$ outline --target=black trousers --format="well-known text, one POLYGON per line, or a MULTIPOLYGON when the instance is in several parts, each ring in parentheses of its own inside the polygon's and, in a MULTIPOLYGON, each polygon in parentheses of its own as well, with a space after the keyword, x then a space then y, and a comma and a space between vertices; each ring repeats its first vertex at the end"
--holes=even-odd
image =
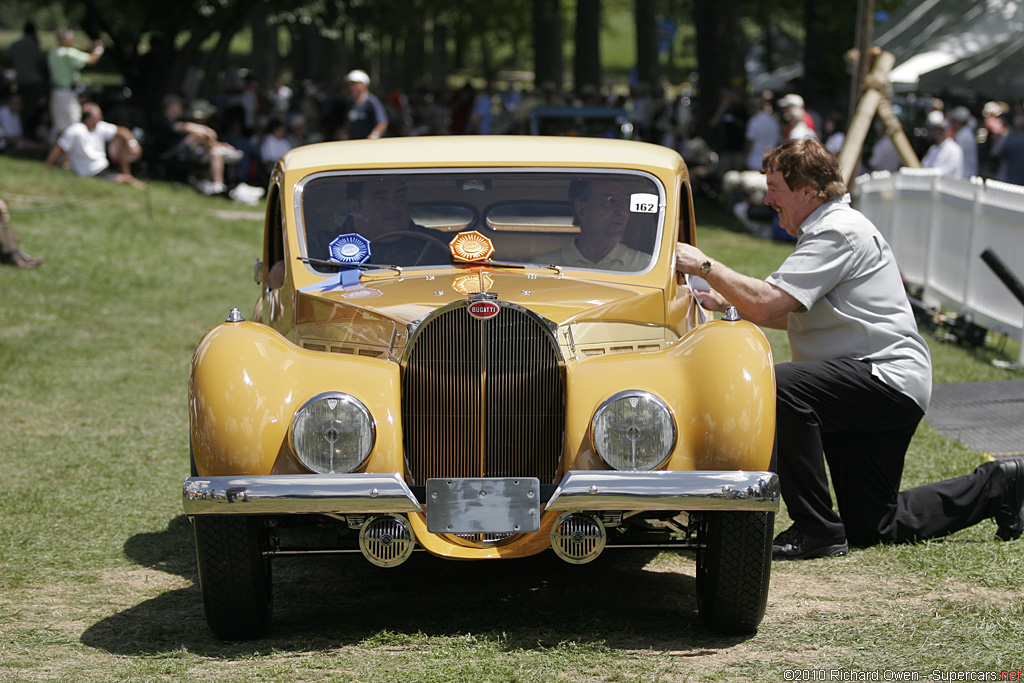
POLYGON ((984 463, 972 474, 907 490, 899 491, 906 451, 923 413, 913 400, 871 375, 870 362, 845 359, 777 364, 777 466, 783 499, 795 524, 809 536, 839 541, 844 538, 854 545, 863 546, 884 542, 906 543, 947 535, 995 515, 1000 491, 994 476, 996 463, 984 463), (831 472, 838 513, 833 509, 825 467, 831 472))

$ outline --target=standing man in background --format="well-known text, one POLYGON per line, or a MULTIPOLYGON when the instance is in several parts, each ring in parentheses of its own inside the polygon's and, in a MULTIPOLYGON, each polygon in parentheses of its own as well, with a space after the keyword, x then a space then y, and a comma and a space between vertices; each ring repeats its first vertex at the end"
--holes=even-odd
POLYGON ((929 130, 935 141, 921 160, 922 167, 938 169, 942 174, 958 178, 964 177, 964 170, 965 166, 963 149, 956 143, 953 128, 940 111, 933 111, 928 116, 927 121, 929 130))
POLYGON ((50 51, 47 56, 47 63, 50 73, 51 95, 50 105, 52 125, 51 137, 54 141, 66 127, 81 120, 82 112, 77 90, 82 68, 97 63, 104 51, 103 41, 95 40, 91 52, 85 52, 72 47, 75 33, 70 28, 62 27, 57 30, 58 46, 50 51))
POLYGON ((39 140, 38 131, 41 115, 47 99, 46 68, 46 56, 38 42, 35 24, 28 22, 24 26, 24 35, 8 47, 8 57, 16 73, 15 81, 22 105, 20 116, 23 135, 30 140, 39 140))
POLYGON ((817 133, 813 119, 806 111, 804 100, 800 95, 789 93, 778 102, 784 124, 782 135, 782 140, 818 139, 817 133))
POLYGON ((495 83, 491 80, 483 92, 479 94, 473 104, 469 128, 468 133, 475 134, 486 135, 491 133, 493 104, 494 98, 497 92, 497 88, 495 83))
POLYGON ((711 118, 710 124, 716 135, 716 150, 719 156, 718 170, 722 174, 730 170, 743 170, 746 165, 746 143, 747 111, 739 92, 733 88, 722 88, 720 95, 720 105, 711 118))
POLYGON ((759 101, 747 123, 745 134, 747 154, 746 161, 746 170, 760 170, 764 154, 772 149, 779 143, 781 135, 781 126, 773 115, 772 96, 771 91, 766 91, 760 96, 759 101))
POLYGON ((384 106, 376 96, 369 92, 370 79, 367 73, 361 70, 353 70, 348 73, 346 79, 349 84, 350 99, 343 139, 377 139, 382 137, 388 126, 388 119, 384 106))
POLYGON ((952 138, 963 151, 963 160, 962 178, 970 178, 979 174, 978 156, 978 148, 976 126, 973 117, 967 107, 957 106, 947 115, 952 138))

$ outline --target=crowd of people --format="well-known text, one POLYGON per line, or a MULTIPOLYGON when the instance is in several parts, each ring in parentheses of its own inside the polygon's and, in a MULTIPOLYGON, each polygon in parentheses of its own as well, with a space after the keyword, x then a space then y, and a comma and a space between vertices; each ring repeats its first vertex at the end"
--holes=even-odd
MULTIPOLYGON (((747 162, 785 137, 812 132, 819 123, 803 112, 799 94, 786 95, 776 116, 769 92, 767 101, 747 102, 739 91, 725 88, 705 130, 697 130, 699 102, 687 83, 669 92, 660 84, 635 83, 626 91, 603 93, 591 86, 567 94, 548 82, 529 88, 513 83, 501 88, 494 81, 477 88, 471 80, 449 91, 418 90, 412 93, 375 86, 366 70, 349 71, 339 85, 309 82, 291 83, 282 78, 263 85, 242 68, 222 74, 216 93, 203 98, 188 78, 183 92, 170 93, 157 111, 142 111, 120 90, 84 89, 82 75, 104 55, 103 41, 94 41, 87 51, 75 47, 75 32, 65 28, 57 30, 57 47, 44 52, 32 24, 25 25, 23 37, 10 46, 5 59, 14 78, 0 89, 0 147, 6 151, 68 161, 73 169, 95 169, 99 163, 74 164, 81 150, 66 138, 60 146, 61 135, 70 125, 83 122, 83 103, 97 105, 112 124, 132 133, 141 153, 125 169, 122 154, 107 155, 115 173, 104 168, 91 174, 134 184, 138 174, 159 178, 196 177, 195 187, 207 194, 225 194, 240 183, 263 186, 276 159, 296 145, 331 140, 446 134, 517 134, 529 132, 529 115, 536 107, 573 105, 627 109, 637 139, 674 147, 697 167, 723 170, 753 167, 747 162)), ((87 129, 90 135, 104 137, 104 144, 125 140, 110 133, 106 124, 87 129)))
MULTIPOLYGON (((243 68, 223 73, 213 94, 197 92, 197 78, 188 78, 182 92, 168 93, 154 112, 141 109, 124 89, 84 88, 83 75, 105 54, 102 41, 94 41, 87 50, 76 47, 74 31, 58 28, 55 49, 42 50, 34 27, 30 22, 5 55, 7 82, 0 83, 0 152, 43 158, 47 168, 65 168, 75 173, 144 188, 146 178, 188 183, 203 194, 223 196, 252 205, 259 201, 276 161, 295 146, 330 140, 449 134, 520 134, 529 132, 531 112, 540 107, 571 105, 616 108, 628 112, 635 139, 673 147, 687 160, 697 190, 720 195, 722 180, 729 171, 759 172, 763 155, 788 139, 820 139, 831 152, 838 153, 845 139, 846 117, 838 111, 820 112, 806 106, 798 84, 782 96, 766 91, 750 95, 732 87, 718 90, 715 110, 701 110, 707 98, 698 97, 687 83, 668 89, 660 84, 634 83, 627 89, 603 93, 591 85, 569 94, 546 82, 532 88, 491 82, 478 89, 471 81, 449 91, 418 90, 409 94, 375 85, 366 70, 351 70, 335 85, 279 78, 264 85, 243 68)), ((964 104, 946 111, 942 101, 923 98, 894 105, 924 164, 963 178, 976 175, 1024 184, 1024 109, 990 101, 975 114, 964 104)), ((903 164, 889 136, 876 127, 864 150, 861 170, 895 170, 903 164)))

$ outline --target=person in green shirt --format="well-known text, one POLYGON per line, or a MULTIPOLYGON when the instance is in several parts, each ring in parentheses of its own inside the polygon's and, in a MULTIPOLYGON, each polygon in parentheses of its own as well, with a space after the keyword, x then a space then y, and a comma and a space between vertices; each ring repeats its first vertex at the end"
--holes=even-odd
POLYGON ((50 50, 47 56, 47 64, 49 69, 51 92, 50 104, 52 124, 51 137, 55 140, 66 127, 81 120, 82 114, 77 89, 82 69, 96 63, 105 51, 102 40, 95 40, 91 52, 85 52, 72 46, 75 34, 73 30, 62 26, 57 31, 58 46, 50 50))

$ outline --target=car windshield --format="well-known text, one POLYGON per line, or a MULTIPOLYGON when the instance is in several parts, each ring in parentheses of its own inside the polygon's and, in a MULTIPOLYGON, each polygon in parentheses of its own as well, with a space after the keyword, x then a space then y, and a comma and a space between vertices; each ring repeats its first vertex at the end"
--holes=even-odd
POLYGON ((453 262, 452 249, 469 239, 474 256, 493 246, 491 262, 640 273, 651 266, 663 227, 665 194, 661 184, 647 174, 566 169, 557 171, 518 171, 414 172, 378 174, 320 174, 303 181, 300 194, 300 226, 310 267, 320 272, 334 272, 336 262, 405 267, 448 265, 453 262))

